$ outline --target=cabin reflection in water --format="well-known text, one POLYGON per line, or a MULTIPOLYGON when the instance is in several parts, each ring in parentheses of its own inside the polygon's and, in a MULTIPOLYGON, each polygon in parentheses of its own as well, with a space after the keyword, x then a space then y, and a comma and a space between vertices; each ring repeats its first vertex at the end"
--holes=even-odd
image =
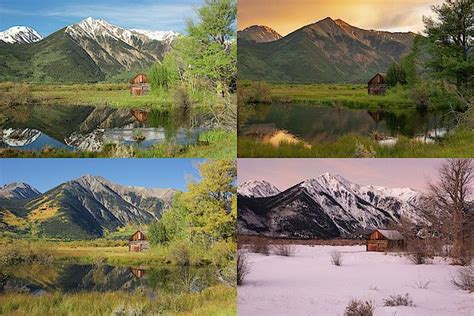
POLYGON ((139 279, 143 277, 146 273, 146 271, 145 269, 137 268, 130 268, 131 273, 133 274, 135 278, 139 279))
POLYGON ((130 111, 132 115, 139 123, 143 123, 147 121, 148 120, 149 112, 149 111, 133 109, 130 111))

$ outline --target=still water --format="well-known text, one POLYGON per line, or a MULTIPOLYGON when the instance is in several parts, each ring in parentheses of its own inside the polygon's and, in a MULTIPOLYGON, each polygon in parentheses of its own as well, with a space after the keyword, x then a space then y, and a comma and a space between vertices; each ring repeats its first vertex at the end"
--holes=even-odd
POLYGON ((413 137, 427 135, 434 137, 441 136, 448 131, 453 122, 454 115, 444 113, 440 111, 428 112, 422 112, 414 110, 403 110, 394 112, 382 110, 378 111, 373 111, 362 109, 334 108, 300 104, 274 104, 270 105, 255 105, 252 114, 242 126, 240 133, 245 136, 261 138, 279 133, 281 130, 309 144, 314 144, 322 142, 334 142, 344 135, 350 134, 367 136, 376 131, 388 137, 395 137, 402 136, 413 137))
POLYGON ((0 118, 0 147, 24 150, 40 150, 46 147, 73 150, 100 151, 104 144, 117 143, 135 146, 141 148, 146 148, 156 144, 171 143, 186 145, 198 142, 200 133, 209 129, 209 119, 207 115, 187 108, 178 108, 170 110, 148 110, 86 106, 56 106, 33 105, 29 106, 22 106, 6 109, 0 118))
POLYGON ((216 271, 210 268, 146 267, 122 267, 105 264, 90 264, 86 265, 76 264, 59 264, 41 265, 19 265, 2 267, 0 271, 0 292, 11 293, 29 293, 35 295, 39 295, 52 292, 71 293, 83 292, 144 291, 156 292, 161 291, 173 293, 188 292, 198 292, 218 283, 216 271))

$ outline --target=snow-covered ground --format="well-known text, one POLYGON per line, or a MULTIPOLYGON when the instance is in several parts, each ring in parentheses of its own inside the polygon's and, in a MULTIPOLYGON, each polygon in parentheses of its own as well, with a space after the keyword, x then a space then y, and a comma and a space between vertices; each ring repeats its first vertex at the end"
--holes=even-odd
POLYGON ((238 288, 238 316, 263 315, 343 315, 346 306, 351 299, 371 300, 375 307, 374 315, 474 315, 474 294, 459 290, 451 283, 451 277, 456 274, 458 267, 452 266, 440 259, 429 265, 414 265, 408 258, 391 254, 365 252, 365 246, 301 246, 295 246, 296 251, 293 257, 285 257, 273 255, 265 256, 260 254, 248 253, 248 261, 250 265, 250 272, 243 285, 238 288), (405 295, 407 292, 413 300, 415 307, 384 307, 382 301, 392 295, 405 295), (331 254, 334 250, 342 252, 342 266, 331 265, 331 254), (416 284, 429 282, 427 289, 419 288, 416 284))

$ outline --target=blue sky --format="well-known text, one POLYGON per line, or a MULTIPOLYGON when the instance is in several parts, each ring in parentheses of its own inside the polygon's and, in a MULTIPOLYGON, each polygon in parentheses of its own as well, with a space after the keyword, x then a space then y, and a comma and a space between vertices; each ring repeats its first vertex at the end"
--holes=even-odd
POLYGON ((102 18, 113 24, 127 28, 137 28, 153 30, 172 30, 185 33, 185 19, 190 18, 195 18, 195 9, 201 6, 204 0, 143 0, 137 1, 113 0, 0 0, 0 31, 15 25, 23 25, 32 27, 38 31, 41 35, 46 36, 66 26, 77 22, 87 17, 102 18))
POLYGON ((195 168, 196 163, 202 162, 202 159, 0 159, 0 186, 12 182, 25 182, 44 192, 62 183, 80 177, 85 174, 89 174, 101 176, 117 184, 140 186, 151 188, 173 188, 185 191, 187 180, 190 176, 197 178, 198 174, 195 168))

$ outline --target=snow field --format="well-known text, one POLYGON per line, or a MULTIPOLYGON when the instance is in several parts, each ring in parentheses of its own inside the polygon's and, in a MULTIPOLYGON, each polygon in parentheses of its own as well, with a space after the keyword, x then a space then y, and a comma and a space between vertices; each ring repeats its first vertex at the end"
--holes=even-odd
POLYGON ((255 315, 343 315, 346 306, 351 299, 371 300, 375 308, 374 315, 474 315, 474 294, 459 290, 452 284, 451 279, 459 267, 452 266, 440 258, 436 258, 432 264, 422 265, 415 265, 406 257, 400 255, 369 252, 365 252, 365 246, 308 246, 298 245, 294 257, 282 257, 274 255, 266 256, 259 254, 247 253, 250 266, 250 272, 243 285, 238 288, 238 316, 255 315), (405 295, 407 292, 414 301, 414 307, 399 306, 395 307, 384 307, 382 301, 392 295, 405 295), (331 254, 334 250, 342 253, 342 266, 331 265, 331 254), (427 283, 427 289, 421 287, 427 283))

